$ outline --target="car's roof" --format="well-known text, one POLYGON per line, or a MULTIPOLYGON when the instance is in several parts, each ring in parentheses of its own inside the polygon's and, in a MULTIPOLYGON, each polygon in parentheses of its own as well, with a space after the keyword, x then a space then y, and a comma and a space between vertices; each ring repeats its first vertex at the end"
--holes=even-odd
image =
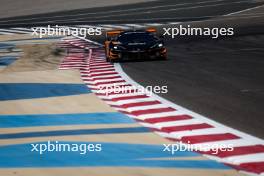
POLYGON ((146 31, 123 31, 125 32, 121 32, 120 35, 124 35, 125 33, 125 35, 130 34, 152 34, 150 32, 146 31))

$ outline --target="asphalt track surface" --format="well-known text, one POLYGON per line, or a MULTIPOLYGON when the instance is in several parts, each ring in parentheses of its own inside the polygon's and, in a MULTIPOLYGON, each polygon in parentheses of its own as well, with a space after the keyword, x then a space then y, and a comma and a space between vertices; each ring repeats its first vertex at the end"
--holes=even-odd
MULTIPOLYGON (((263 29, 258 24, 258 20, 263 21, 263 13, 259 12, 246 16, 247 20, 246 22, 239 17, 232 17, 232 21, 227 22, 236 27, 237 23, 245 23, 239 32, 247 35, 215 40, 209 39, 166 40, 166 44, 169 52, 168 61, 138 62, 124 62, 122 65, 126 72, 134 79, 141 84, 146 86, 151 85, 167 85, 169 89, 169 93, 162 96, 176 103, 217 121, 240 130, 254 135, 263 138, 263 113, 264 67, 263 57, 264 53, 263 44, 264 37, 259 29, 263 29), (250 26, 246 25, 252 23, 250 26)), ((203 1, 199 0, 185 1, 164 0, 164 1, 147 2, 136 4, 73 10, 59 12, 7 18, 0 19, 0 27, 21 27, 36 26, 51 24, 67 25, 88 24, 108 24, 152 22, 179 22, 209 20, 214 20, 223 15, 262 5, 264 1, 240 0, 225 0, 203 1)))
POLYGON ((168 85, 168 94, 160 95, 171 101, 208 117, 219 122, 240 130, 263 138, 263 129, 262 125, 264 121, 262 117, 264 116, 263 109, 264 105, 263 101, 264 97, 264 59, 264 50, 263 46, 264 38, 263 34, 253 37, 247 36, 230 39, 215 41, 202 41, 182 42, 174 43, 176 42, 167 43, 169 53, 168 56, 168 61, 127 62, 122 63, 125 72, 142 85, 147 86, 168 85))
POLYGON ((29 15, 43 13, 48 13, 62 11, 70 10, 74 10, 82 8, 89 8, 102 7, 120 5, 129 4, 133 4, 141 2, 156 1, 154 0, 117 0, 112 1, 106 0, 74 0, 75 1, 67 0, 43 0, 39 1, 33 0, 25 0, 21 1, 11 0, 0 0, 1 4, 3 4, 0 8, 0 14, 1 18, 13 17, 18 16, 25 15, 29 15))
MULTIPOLYGON (((263 4, 262 0, 187 0, 189 1, 183 0, 162 0, 157 1, 123 5, 119 5, 103 7, 88 8, 73 10, 64 10, 58 9, 58 12, 44 13, 29 15, 21 15, 17 17, 0 18, 0 28, 9 27, 19 27, 40 26, 49 24, 54 25, 92 24, 107 24, 130 23, 155 22, 163 22, 174 21, 172 22, 185 21, 200 20, 217 17, 226 14, 254 7, 263 4)), ((14 3, 14 7, 20 8, 18 3, 14 3)), ((54 3, 50 3, 50 8, 54 7, 54 3)))

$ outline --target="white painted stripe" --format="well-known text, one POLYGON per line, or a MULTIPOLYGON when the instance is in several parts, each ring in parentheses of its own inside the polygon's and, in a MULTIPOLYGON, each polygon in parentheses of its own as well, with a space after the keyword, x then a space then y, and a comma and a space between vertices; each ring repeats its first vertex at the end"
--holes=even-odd
POLYGON ((128 84, 125 82, 119 82, 117 83, 112 83, 106 84, 98 85, 98 88, 109 88, 117 86, 121 86, 126 85, 128 84))
POLYGON ((94 84, 99 83, 101 83, 113 81, 120 81, 125 79, 121 78, 107 78, 109 79, 106 78, 104 79, 96 80, 92 81, 94 84))
POLYGON ((167 122, 156 123, 154 124, 145 123, 143 124, 147 124, 143 126, 148 126, 152 128, 155 128, 160 129, 164 127, 180 126, 186 125, 199 124, 204 123, 197 119, 186 119, 188 120, 173 121, 167 122))
POLYGON ((88 85, 91 86, 93 88, 98 88, 96 89, 109 87, 118 86, 125 85, 128 83, 124 82, 120 82, 122 83, 117 83, 105 84, 96 86, 92 85, 88 85))
POLYGON ((212 159, 217 160, 217 161, 231 164, 239 165, 244 163, 259 162, 264 162, 264 153, 258 153, 254 154, 249 154, 234 156, 222 158, 217 157, 210 155, 208 155, 206 156, 212 159))
MULTIPOLYGON (((124 97, 131 96, 146 95, 144 93, 136 92, 134 93, 128 93, 118 94, 103 96, 105 95, 99 95, 100 98, 111 99, 115 98, 119 98, 124 97)), ((112 90, 108 91, 108 93, 112 93, 110 91, 112 90)), ((127 112, 127 109, 126 110, 127 112)))
MULTIPOLYGON (((117 73, 113 74, 106 75, 94 76, 89 77, 95 79, 98 78, 106 78, 115 76, 119 76, 119 74, 117 73)), ((83 73, 82 72, 82 76, 88 76, 91 74, 83 73)))
POLYGON ((259 5, 261 6, 255 6, 257 7, 250 8, 243 10, 231 13, 224 15, 222 16, 229 16, 238 14, 252 10, 260 8, 264 6, 264 5, 259 5))
POLYGON ((166 108, 169 106, 162 104, 157 104, 153 105, 147 105, 141 106, 141 105, 128 108, 115 108, 117 109, 129 112, 141 110, 155 109, 160 108, 166 108))
POLYGON ((10 28, 15 30, 24 31, 30 33, 32 33, 34 31, 28 28, 10 28))
MULTIPOLYGON (((220 146, 223 145, 229 146, 227 145, 232 145, 232 147, 239 147, 246 146, 255 145, 259 144, 259 142, 255 140, 250 141, 246 139, 245 139, 241 138, 243 139, 237 139, 227 140, 217 141, 207 142, 198 144, 196 145, 212 146, 216 145, 220 146)), ((192 144, 195 145, 197 144, 192 144)), ((223 131, 222 132, 223 134, 223 131)))
POLYGON ((96 66, 90 66, 89 68, 92 70, 98 69, 103 67, 112 68, 115 66, 111 65, 98 65, 96 66))
POLYGON ((129 27, 120 25, 99 25, 102 26, 104 29, 105 27, 107 28, 118 29, 116 28, 125 29, 131 29, 129 27))
POLYGON ((167 24, 175 25, 176 24, 180 24, 182 22, 170 22, 167 24))
MULTIPOLYGON (((124 94, 126 95, 130 93, 133 93, 133 91, 131 91, 132 89, 135 90, 137 90, 130 86, 126 86, 125 87, 129 87, 130 89, 129 91, 125 91, 125 89, 122 93, 121 88, 123 88, 124 86, 121 86, 119 91, 118 89, 117 91, 117 89, 114 91, 112 86, 110 89, 104 89, 100 92, 97 93, 105 94, 100 96, 106 96, 107 98, 111 96, 110 95, 113 97, 115 97, 111 95, 120 94, 124 94)), ((123 80, 122 77, 121 79, 123 80)))
POLYGON ((60 70, 64 70, 75 69, 80 69, 80 67, 59 67, 60 70))
MULTIPOLYGON (((198 147, 211 149, 214 148, 216 147, 214 146, 227 146, 229 145, 233 147, 240 147, 247 146, 258 145, 259 143, 259 141, 255 140, 249 141, 245 139, 235 139, 231 140, 228 140, 216 141, 201 143, 196 144, 192 144, 192 146, 198 148, 198 147)), ((156 131, 155 133, 165 138, 174 138, 179 140, 181 138, 175 138, 172 133, 160 132, 156 131)), ((216 133, 216 134, 220 134, 224 132, 222 130, 220 133, 216 133)), ((193 131, 198 131, 196 130, 195 130, 193 131)), ((190 136, 192 136, 191 134, 190 136)), ((195 136, 194 134, 193 136, 195 136)), ((187 134, 187 131, 186 132, 187 134)))
POLYGON ((145 28, 146 26, 145 25, 133 24, 124 24, 127 26, 135 28, 145 28))
POLYGON ((101 26, 95 25, 75 25, 79 28, 99 28, 101 26))
POLYGON ((116 70, 112 67, 107 67, 109 68, 99 68, 93 69, 89 69, 87 70, 91 72, 89 73, 100 73, 105 71, 109 71, 110 70, 114 71, 116 70))
POLYGON ((144 25, 149 26, 160 26, 165 24, 159 23, 147 23, 144 25))
POLYGON ((103 72, 98 72, 90 73, 90 76, 93 77, 93 75, 102 74, 112 73, 116 71, 101 71, 103 72))
POLYGON ((105 62, 101 62, 103 63, 94 63, 96 64, 90 63, 90 65, 91 67, 96 66, 114 66, 112 64, 105 62))
POLYGON ((6 29, 0 29, 0 31, 11 33, 16 34, 26 34, 31 32, 20 31, 18 30, 6 29))
POLYGON ((109 27, 105 27, 101 25, 97 26, 101 28, 104 30, 113 30, 114 28, 109 27))
MULTIPOLYGON (((175 132, 170 133, 170 137, 180 139, 183 137, 188 136, 206 135, 211 134, 219 134, 223 132, 225 130, 221 128, 208 128, 206 129, 198 129, 189 131, 185 131, 175 132)), ((227 133, 231 131, 225 131, 227 133)))
MULTIPOLYGON (((94 80, 88 81, 85 82, 92 84, 103 83, 114 81, 121 81, 124 79, 120 78, 116 78, 114 79, 100 80, 92 81, 94 80)), ((111 89, 107 91, 110 91, 108 92, 109 94, 111 90, 113 92, 115 91, 111 89)))
POLYGON ((144 98, 138 98, 126 100, 121 100, 114 102, 108 102, 108 104, 117 105, 121 105, 133 103, 145 102, 150 101, 155 101, 155 99, 148 97, 144 98))
POLYGON ((170 111, 172 112, 168 112, 154 113, 148 114, 137 116, 131 115, 132 117, 143 120, 151 118, 157 118, 170 116, 175 115, 181 115, 185 114, 184 112, 180 111, 170 111))
POLYGON ((15 33, 3 31, 0 29, 0 34, 3 35, 13 35, 15 33))
POLYGON ((109 67, 111 68, 102 68, 100 70, 100 68, 92 70, 88 69, 90 70, 86 70, 90 72, 90 74, 93 73, 100 73, 105 71, 109 71, 111 69, 112 71, 110 72, 116 71, 112 69, 115 69, 113 68, 109 67))

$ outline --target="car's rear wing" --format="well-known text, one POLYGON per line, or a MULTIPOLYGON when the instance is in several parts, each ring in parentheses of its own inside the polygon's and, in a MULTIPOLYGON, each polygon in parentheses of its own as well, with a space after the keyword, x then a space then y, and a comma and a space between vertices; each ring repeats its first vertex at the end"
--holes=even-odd
POLYGON ((157 32, 155 28, 149 28, 147 29, 146 30, 146 31, 152 33, 156 33, 157 32))
MULTIPOLYGON (((115 38, 122 32, 124 32, 124 30, 113 30, 111 31, 107 31, 106 34, 106 40, 111 40, 115 38)), ((146 32, 155 33, 157 32, 155 28, 149 28, 145 30, 146 32)))
POLYGON ((109 40, 110 38, 114 38, 118 36, 121 32, 125 32, 122 30, 112 30, 114 31, 110 31, 106 32, 106 39, 109 40))

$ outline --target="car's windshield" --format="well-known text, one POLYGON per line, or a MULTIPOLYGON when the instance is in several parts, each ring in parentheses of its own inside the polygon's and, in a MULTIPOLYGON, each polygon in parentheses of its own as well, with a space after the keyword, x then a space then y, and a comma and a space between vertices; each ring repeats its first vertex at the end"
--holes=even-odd
POLYGON ((156 39, 153 35, 154 34, 143 32, 130 32, 132 33, 128 32, 130 33, 125 33, 121 35, 118 37, 118 41, 120 41, 122 43, 131 43, 140 42, 138 43, 143 42, 147 42, 152 41, 156 39))

